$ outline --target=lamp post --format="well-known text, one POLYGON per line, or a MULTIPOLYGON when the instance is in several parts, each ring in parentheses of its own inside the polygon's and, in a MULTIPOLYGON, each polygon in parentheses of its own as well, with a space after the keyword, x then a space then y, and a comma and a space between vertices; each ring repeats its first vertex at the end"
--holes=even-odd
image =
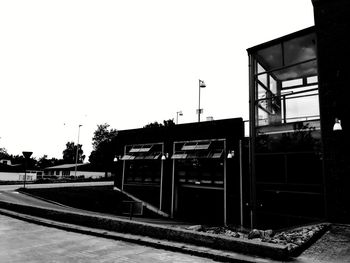
POLYGON ((200 115, 203 111, 204 110, 200 108, 200 102, 201 98, 200 96, 201 92, 201 88, 205 88, 206 86, 204 82, 204 81, 199 79, 199 102, 197 111, 198 115, 198 122, 200 122, 200 115))
POLYGON ((177 114, 176 118, 176 124, 178 124, 178 116, 183 116, 183 115, 182 111, 179 111, 175 113, 177 114))
POLYGON ((26 176, 27 162, 30 157, 32 154, 32 152, 24 151, 22 153, 25 158, 25 167, 24 180, 23 179, 24 187, 23 185, 24 189, 26 185, 26 176))
POLYGON ((80 127, 83 125, 79 125, 78 129, 78 133, 77 146, 76 152, 75 165, 75 180, 76 178, 77 169, 78 155, 79 143, 80 131, 80 127))

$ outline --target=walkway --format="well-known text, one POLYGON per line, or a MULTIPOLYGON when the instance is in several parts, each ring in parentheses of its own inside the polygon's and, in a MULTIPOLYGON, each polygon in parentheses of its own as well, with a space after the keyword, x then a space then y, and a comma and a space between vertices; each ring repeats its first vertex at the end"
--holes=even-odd
POLYGON ((302 263, 306 262, 321 263, 346 263, 350 262, 350 225, 333 225, 330 230, 323 235, 319 240, 303 253, 298 258, 298 262, 302 263))
POLYGON ((126 242, 70 232, 42 226, 0 215, 0 261, 3 263, 32 263, 65 262, 72 262, 76 263, 81 262, 87 263, 92 262, 112 262, 117 263, 121 262, 134 263, 140 262, 145 263, 149 262, 156 263, 164 262, 169 263, 177 262, 190 263, 205 263, 214 262, 212 260, 184 254, 162 250, 126 242))

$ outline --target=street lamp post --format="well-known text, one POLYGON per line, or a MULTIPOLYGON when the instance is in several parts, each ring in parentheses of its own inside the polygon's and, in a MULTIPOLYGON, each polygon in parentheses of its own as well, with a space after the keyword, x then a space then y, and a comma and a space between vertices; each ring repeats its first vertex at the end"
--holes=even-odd
POLYGON ((23 188, 27 187, 26 186, 26 175, 27 163, 29 159, 32 154, 32 152, 23 151, 22 153, 25 158, 25 165, 24 178, 23 182, 24 184, 23 188))
POLYGON ((177 115, 176 120, 176 124, 178 124, 178 116, 183 116, 183 115, 182 111, 180 111, 176 112, 177 115))
POLYGON ((200 93, 201 95, 201 88, 205 88, 206 86, 206 85, 203 80, 200 80, 199 78, 199 101, 197 113, 198 113, 198 122, 200 122, 200 115, 203 111, 204 110, 200 108, 200 104, 201 98, 200 93))
POLYGON ((78 133, 77 146, 76 152, 75 165, 75 180, 76 178, 77 169, 78 155, 79 143, 80 131, 80 127, 83 125, 79 125, 78 129, 78 133))

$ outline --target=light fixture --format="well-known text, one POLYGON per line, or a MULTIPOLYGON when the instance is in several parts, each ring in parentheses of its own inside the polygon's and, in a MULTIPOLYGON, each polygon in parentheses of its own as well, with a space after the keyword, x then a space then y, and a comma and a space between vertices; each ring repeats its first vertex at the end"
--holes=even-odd
POLYGON ((335 118, 335 122, 333 127, 333 131, 338 131, 342 130, 341 122, 342 121, 337 118, 335 118))
POLYGON ((161 160, 166 160, 168 158, 169 154, 167 153, 163 153, 161 157, 161 160))
POLYGON ((229 159, 233 158, 235 153, 234 150, 230 150, 232 151, 228 151, 227 159, 228 158, 229 159))
POLYGON ((118 162, 120 158, 121 157, 116 155, 113 160, 113 162, 118 162))

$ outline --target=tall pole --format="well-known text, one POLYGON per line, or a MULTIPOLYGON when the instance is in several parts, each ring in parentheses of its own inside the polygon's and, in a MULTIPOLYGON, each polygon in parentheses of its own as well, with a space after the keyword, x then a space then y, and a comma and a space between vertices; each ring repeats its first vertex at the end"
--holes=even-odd
POLYGON ((179 111, 175 114, 177 114, 176 119, 176 124, 178 124, 178 116, 182 116, 183 115, 182 111, 179 111))
POLYGON ((80 131, 80 127, 83 125, 79 125, 78 129, 78 133, 77 146, 76 152, 75 165, 75 180, 76 178, 77 169, 78 155, 79 143, 80 131))
POLYGON ((204 82, 205 81, 203 81, 199 79, 199 96, 198 111, 198 122, 200 122, 200 114, 202 113, 202 109, 200 107, 200 103, 201 99, 200 95, 201 93, 201 88, 205 88, 206 86, 204 82))
POLYGON ((199 96, 198 111, 198 122, 200 122, 200 116, 201 112, 200 103, 201 87, 201 81, 199 78, 199 96))
POLYGON ((23 187, 25 188, 26 186, 26 177, 27 163, 29 159, 32 154, 32 152, 23 151, 22 153, 25 158, 25 162, 24 164, 25 168, 23 181, 24 185, 23 187))

